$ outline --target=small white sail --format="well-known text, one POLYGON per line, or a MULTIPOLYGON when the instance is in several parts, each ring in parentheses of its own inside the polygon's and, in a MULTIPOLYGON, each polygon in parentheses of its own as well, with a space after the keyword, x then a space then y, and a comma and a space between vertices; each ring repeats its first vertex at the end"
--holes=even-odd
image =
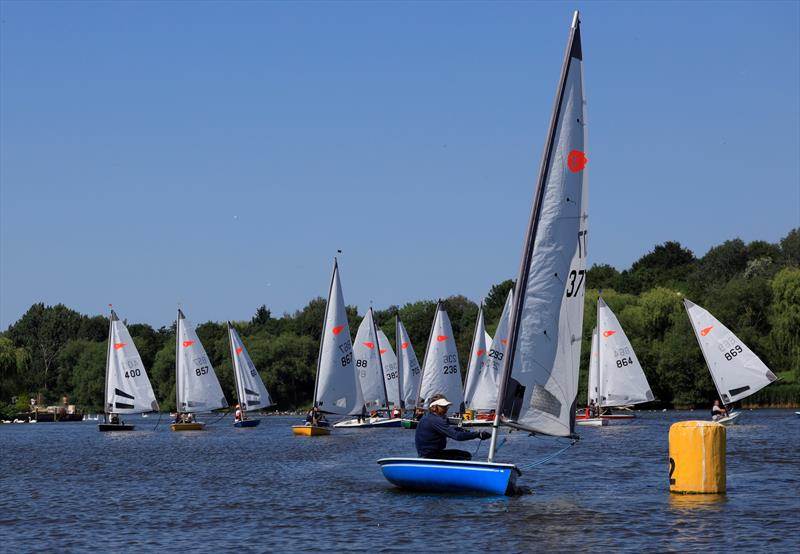
POLYGON ((248 353, 242 341, 234 327, 228 322, 229 337, 231 346, 237 391, 237 395, 240 406, 243 411, 248 411, 266 408, 273 404, 266 387, 248 353))
POLYGON ((206 412, 228 406, 213 367, 191 323, 179 308, 177 326, 177 406, 179 412, 206 412))
POLYGON ((131 414, 158 411, 159 407, 142 360, 134 343, 124 323, 120 321, 116 313, 112 309, 110 318, 109 353, 106 371, 106 390, 105 409, 106 413, 131 414))
POLYGON ((387 408, 387 391, 378 346, 378 342, 374 322, 372 308, 370 308, 359 326, 353 346, 353 353, 355 361, 355 371, 358 377, 364 404, 369 411, 387 408))
POLYGON ((401 391, 402 386, 398 366, 398 359, 386 335, 381 328, 377 327, 378 344, 385 381, 386 390, 389 403, 395 407, 400 407, 402 398, 401 391))
POLYGON ((344 415, 360 413, 362 406, 361 394, 354 368, 353 350, 338 268, 338 263, 335 258, 320 346, 314 397, 316 406, 326 413, 344 415))
POLYGON ((443 394, 452 404, 449 411, 458 412, 463 402, 463 394, 461 376, 455 339, 453 335, 451 323, 442 303, 438 302, 431 334, 428 341, 418 397, 417 406, 426 406, 430 397, 436 394, 443 394))
POLYGON ((464 388, 465 407, 473 409, 472 401, 480 374, 480 369, 483 364, 487 354, 487 347, 486 336, 483 305, 482 303, 479 308, 474 335, 471 347, 470 356, 464 388))
POLYGON ((684 305, 714 382, 723 403, 727 405, 752 395, 777 379, 773 372, 733 333, 706 310, 684 298, 684 305))
POLYGON ((654 397, 642 368, 631 344, 614 313, 602 298, 598 298, 598 327, 600 386, 600 406, 605 407, 621 406, 653 401, 654 397))
POLYGON ((510 316, 513 302, 513 290, 510 289, 492 342, 479 370, 479 374, 472 400, 472 408, 482 410, 495 409, 497 401, 500 375, 508 344, 510 316))
MULTIPOLYGON (((512 320, 509 350, 501 381, 503 394, 498 406, 504 424, 542 434, 557 436, 574 436, 575 402, 577 391, 584 303, 588 191, 586 165, 586 122, 579 20, 576 12, 570 34, 534 198, 518 276, 512 320)), ((490 447, 490 461, 494 455, 490 447)))
POLYGON ((419 364, 408 334, 399 316, 396 320, 396 330, 398 349, 398 366, 400 371, 402 384, 404 406, 407 408, 413 408, 415 404, 420 381, 421 369, 419 364))
POLYGON ((598 343, 598 330, 596 326, 593 330, 592 335, 588 377, 588 393, 587 404, 593 403, 599 407, 600 395, 599 385, 600 381, 599 372, 600 374, 598 343))

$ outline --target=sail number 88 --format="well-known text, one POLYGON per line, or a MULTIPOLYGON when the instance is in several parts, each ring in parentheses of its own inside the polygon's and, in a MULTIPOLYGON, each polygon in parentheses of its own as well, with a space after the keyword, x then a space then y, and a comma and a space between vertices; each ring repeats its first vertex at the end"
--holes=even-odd
POLYGON ((740 345, 736 345, 734 348, 729 351, 724 353, 725 358, 730 361, 740 353, 744 352, 743 351, 742 347, 740 345))

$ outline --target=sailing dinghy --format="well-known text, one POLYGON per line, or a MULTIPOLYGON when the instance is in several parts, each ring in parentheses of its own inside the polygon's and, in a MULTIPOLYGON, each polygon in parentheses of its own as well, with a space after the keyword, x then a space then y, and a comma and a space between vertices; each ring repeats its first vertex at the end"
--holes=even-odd
POLYGON ((611 408, 633 405, 653 401, 654 397, 640 363, 631 344, 614 313, 600 296, 597 303, 597 318, 598 326, 593 331, 589 373, 588 404, 596 406, 599 413, 592 414, 590 408, 576 415, 578 425, 601 426, 612 420, 629 420, 635 418, 635 414, 613 414, 611 408))
MULTIPOLYGON (((706 310, 684 298, 684 305, 717 391, 726 409, 730 405, 751 395, 777 380, 776 375, 733 333, 706 310)), ((729 415, 716 421, 726 426, 735 424, 741 412, 728 411, 729 415)))
POLYGON ((486 462, 435 460, 420 458, 386 458, 378 460, 386 479, 398 487, 423 491, 514 494, 516 478, 521 474, 520 466, 494 461, 500 425, 531 434, 575 439, 575 411, 582 330, 587 226, 586 138, 582 69, 582 56, 578 12, 575 13, 571 27, 524 246, 511 314, 507 353, 504 358, 489 454, 486 462))
POLYGON ((176 391, 178 418, 170 427, 172 431, 195 431, 205 429, 205 424, 195 420, 195 414, 201 412, 209 412, 213 410, 227 407, 228 405, 211 363, 191 323, 179 307, 177 314, 176 339, 176 391))
POLYGON ((410 429, 416 428, 416 420, 413 415, 415 411, 416 400, 416 396, 419 386, 421 369, 419 364, 409 336, 398 315, 396 317, 396 337, 398 364, 398 370, 400 375, 402 392, 402 409, 411 411, 411 417, 405 417, 402 421, 402 427, 410 429))
MULTIPOLYGON (((326 308, 321 337, 314 391, 313 405, 321 414, 351 415, 361 409, 361 393, 354 369, 352 343, 336 258, 334 258, 334 265, 326 308)), ((324 421, 311 421, 303 425, 292 426, 293 434, 301 436, 319 436, 331 434, 330 426, 324 421)))
POLYGON ((236 392, 241 416, 239 420, 234 422, 234 427, 241 428, 259 426, 260 420, 247 418, 247 412, 266 408, 273 404, 266 387, 232 323, 228 321, 229 338, 236 392))
POLYGON ((487 347, 489 343, 486 342, 485 321, 484 317, 483 302, 479 307, 470 353, 464 385, 464 400, 466 411, 464 415, 464 422, 473 420, 476 413, 472 405, 472 397, 474 396, 476 385, 479 379, 480 370, 487 353, 487 347))
MULTIPOLYGON (((384 370, 381 352, 382 348, 374 321, 373 309, 370 307, 359 327, 353 348, 353 352, 363 403, 362 413, 359 417, 339 422, 333 426, 337 428, 354 428, 401 427, 401 418, 393 418, 382 415, 390 413, 391 409, 388 392, 387 375, 384 370)), ((396 389, 396 361, 395 368, 390 374, 392 378, 392 384, 396 389)), ((388 341, 384 334, 385 344, 388 348, 388 341)), ((399 390, 396 395, 399 403, 399 390)))
POLYGON ((133 414, 158 411, 159 407, 142 360, 125 325, 112 308, 110 316, 109 333, 105 378, 105 411, 104 423, 97 424, 100 432, 134 430, 134 425, 126 424, 119 419, 120 414, 133 414))

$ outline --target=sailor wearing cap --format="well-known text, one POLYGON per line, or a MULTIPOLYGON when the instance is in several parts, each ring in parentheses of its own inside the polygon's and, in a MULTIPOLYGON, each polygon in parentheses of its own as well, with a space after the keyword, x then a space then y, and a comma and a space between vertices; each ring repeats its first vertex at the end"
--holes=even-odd
POLYGON ((456 449, 446 449, 448 437, 458 441, 464 441, 479 438, 483 440, 490 438, 492 434, 486 431, 478 432, 465 431, 449 425, 446 417, 448 408, 452 403, 439 393, 430 398, 429 406, 430 410, 428 414, 422 417, 417 426, 415 440, 418 455, 423 458, 454 460, 471 460, 471 453, 456 449))

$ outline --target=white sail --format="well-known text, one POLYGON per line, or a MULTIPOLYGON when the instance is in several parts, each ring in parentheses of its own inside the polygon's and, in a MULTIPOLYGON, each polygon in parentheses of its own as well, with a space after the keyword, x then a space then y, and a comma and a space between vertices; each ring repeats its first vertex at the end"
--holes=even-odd
POLYGON ((443 394, 452 404, 450 411, 458 411, 463 401, 463 395, 460 370, 456 345, 449 318, 440 301, 437 307, 431 334, 428 341, 417 401, 417 406, 426 406, 430 397, 436 394, 443 394))
POLYGON ((510 317, 513 301, 513 290, 510 290, 499 321, 494 338, 479 370, 479 374, 472 400, 472 408, 482 410, 492 409, 496 407, 497 401, 500 376, 508 345, 510 317))
POLYGON ((592 334, 591 347, 589 364, 588 379, 588 390, 587 405, 593 403, 598 406, 600 399, 599 382, 600 384, 599 370, 598 331, 597 327, 594 327, 592 334))
POLYGON ((398 359, 386 335, 381 328, 377 327, 378 346, 381 359, 385 382, 386 391, 389 403, 396 407, 400 407, 402 398, 401 389, 402 385, 398 365, 398 359))
POLYGON ((359 326, 353 346, 353 353, 355 361, 355 371, 359 380, 363 403, 369 411, 387 408, 387 391, 378 346, 378 342, 374 322, 372 308, 370 308, 359 326))
POLYGON ((487 346, 492 344, 492 336, 487 332, 485 332, 484 335, 485 343, 487 346))
POLYGON ((558 436, 574 435, 574 408, 577 391, 582 329, 585 275, 588 189, 586 170, 586 122, 579 23, 576 11, 570 34, 539 176, 517 281, 509 348, 502 380, 503 394, 498 404, 498 412, 503 414, 502 423, 537 433, 558 436))
POLYGON ((243 412, 265 408, 273 404, 266 387, 237 332, 229 321, 228 328, 234 369, 238 401, 243 412))
POLYGON ((158 411, 159 407, 145 368, 137 349, 124 323, 118 318, 116 313, 112 309, 111 316, 107 366, 106 370, 105 413, 130 414, 158 411))
POLYGON ((473 409, 472 400, 475 390, 476 385, 479 379, 480 369, 486 357, 487 351, 487 347, 485 326, 483 304, 480 304, 471 351, 464 388, 464 400, 466 408, 473 409))
POLYGON ((684 305, 718 392, 724 404, 730 404, 752 395, 777 379, 773 372, 733 333, 706 310, 684 298, 684 305))
POLYGON ((354 368, 353 350, 344 300, 340 281, 337 261, 334 258, 334 265, 326 310, 325 320, 321 338, 314 397, 315 403, 324 413, 344 415, 360 413, 362 406, 361 394, 354 368))
POLYGON ((177 406, 179 412, 205 412, 224 407, 228 405, 211 363, 191 323, 179 308, 177 326, 177 406))
POLYGON ((601 385, 600 406, 605 407, 622 406, 652 401, 654 397, 642 368, 631 344, 613 312, 601 297, 598 300, 598 325, 599 367, 601 379, 601 385))
POLYGON ((419 364, 408 334, 399 317, 396 320, 396 330, 398 349, 398 365, 400 372, 402 385, 404 406, 410 408, 414 407, 416 401, 420 380, 421 369, 419 364))

